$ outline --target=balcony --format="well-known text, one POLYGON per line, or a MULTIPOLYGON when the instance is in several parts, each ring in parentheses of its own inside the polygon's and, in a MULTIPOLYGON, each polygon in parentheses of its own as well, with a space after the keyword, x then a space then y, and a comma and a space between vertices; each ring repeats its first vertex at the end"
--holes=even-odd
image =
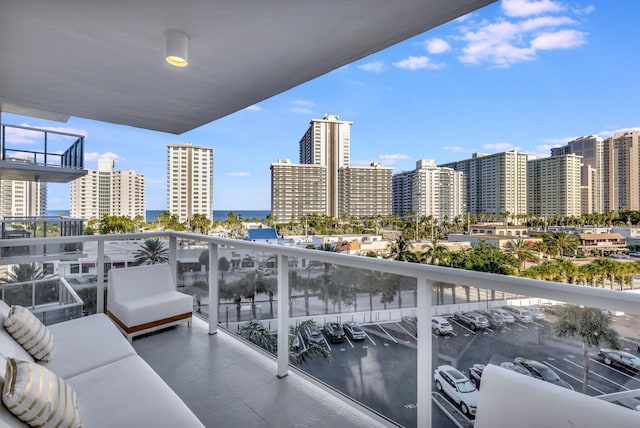
MULTIPOLYGON (((175 232, 156 232, 141 234, 106 235, 65 238, 29 239, 37 243, 50 242, 83 245, 84 253, 77 261, 60 256, 55 265, 56 273, 74 288, 86 304, 85 312, 104 309, 105 271, 133 264, 135 254, 147 239, 160 239, 167 250, 168 263, 174 268, 179 290, 193 296, 195 314, 200 317, 191 329, 183 326, 133 340, 136 350, 167 382, 206 425, 254 426, 286 426, 309 425, 361 426, 390 425, 433 427, 473 427, 474 418, 463 415, 461 408, 437 389, 432 369, 448 363, 466 374, 473 364, 499 364, 523 357, 537 360, 555 372, 576 391, 582 391, 583 356, 580 338, 561 338, 552 331, 563 303, 594 307, 612 314, 613 327, 619 332, 621 348, 637 355, 640 294, 378 259, 175 232), (317 323, 354 321, 363 326, 367 337, 362 341, 328 342, 326 335, 321 341, 333 358, 328 364, 314 358, 289 364, 289 330, 311 319, 317 323), (517 321, 500 328, 476 329, 450 316, 455 313, 506 306, 538 305, 547 309, 545 320, 517 321), (241 339, 237 333, 249 320, 258 319, 271 333, 278 350, 271 354, 241 339), (454 336, 436 336, 428 326, 431 315, 446 316, 453 326, 454 336)), ((587 349, 591 367, 586 394, 572 393, 584 400, 594 396, 617 403, 610 409, 635 408, 640 402, 640 376, 609 364, 597 354, 604 344, 587 349)), ((298 349, 309 345, 306 331, 298 337, 298 349)), ((3 240, 0 245, 9 248, 23 240, 3 240)), ((26 253, 19 263, 28 263, 31 257, 26 253)))
POLYGON ((14 180, 48 182, 66 183, 87 174, 83 167, 84 157, 84 136, 16 125, 2 124, 0 135, 0 180, 14 180))

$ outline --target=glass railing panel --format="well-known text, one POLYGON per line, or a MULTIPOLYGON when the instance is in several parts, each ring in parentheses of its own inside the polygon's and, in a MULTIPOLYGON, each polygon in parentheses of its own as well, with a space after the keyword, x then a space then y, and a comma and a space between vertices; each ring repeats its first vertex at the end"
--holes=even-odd
POLYGON ((202 241, 178 238, 177 241, 177 275, 176 280, 177 286, 177 290, 188 295, 192 296, 194 305, 194 313, 208 319, 209 305, 209 251, 207 242, 202 241))

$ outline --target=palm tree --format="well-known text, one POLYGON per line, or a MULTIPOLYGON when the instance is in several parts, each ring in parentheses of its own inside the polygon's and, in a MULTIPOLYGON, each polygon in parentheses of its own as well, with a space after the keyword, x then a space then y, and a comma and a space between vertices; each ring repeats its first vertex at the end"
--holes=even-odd
POLYGON ((19 264, 13 267, 2 280, 2 281, 7 283, 24 282, 42 279, 44 279, 45 275, 42 269, 35 263, 22 263, 24 264, 19 264))
POLYGON ((387 258, 399 261, 415 262, 416 259, 414 254, 409 250, 409 245, 405 239, 401 236, 392 242, 389 255, 387 258))
POLYGON ((431 265, 434 265, 447 262, 451 255, 449 249, 444 246, 439 244, 439 240, 434 237, 426 253, 426 255, 431 265))
POLYGON ((556 245, 561 258, 569 249, 575 256, 575 252, 579 245, 579 241, 576 235, 564 231, 555 232, 552 238, 556 245))
POLYGON ((589 347, 597 346, 604 342, 614 348, 618 348, 618 333, 611 326, 611 321, 608 315, 599 309, 570 305, 560 309, 558 322, 554 326, 554 331, 557 336, 562 337, 574 337, 579 336, 582 341, 584 367, 583 384, 583 393, 587 394, 588 386, 589 364, 589 347))
POLYGON ((534 257, 534 254, 531 246, 529 242, 522 239, 518 239, 516 240, 512 240, 507 243, 507 251, 517 257, 520 262, 521 266, 521 271, 525 266, 525 262, 530 259, 534 257))
POLYGON ((134 264, 137 265, 163 264, 169 261, 168 249, 165 247, 164 242, 157 239, 149 239, 145 240, 141 248, 134 253, 134 264))

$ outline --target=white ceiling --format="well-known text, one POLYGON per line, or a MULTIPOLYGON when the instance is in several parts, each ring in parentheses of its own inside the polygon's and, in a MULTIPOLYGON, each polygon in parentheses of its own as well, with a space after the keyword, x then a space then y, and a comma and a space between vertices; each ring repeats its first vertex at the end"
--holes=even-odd
POLYGON ((74 116, 179 134, 251 105, 490 3, 496 0, 187 0, 176 1, 156 0, 1 0, 0 8, 0 111, 58 120, 74 116), (165 29, 180 29, 189 35, 189 67, 179 69, 165 63, 165 29))

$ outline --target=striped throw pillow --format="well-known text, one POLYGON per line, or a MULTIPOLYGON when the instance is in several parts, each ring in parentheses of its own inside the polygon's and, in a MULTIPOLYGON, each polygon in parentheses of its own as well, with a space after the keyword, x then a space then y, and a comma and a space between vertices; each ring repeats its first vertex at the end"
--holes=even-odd
POLYGON ((49 361, 53 350, 53 337, 49 330, 35 315, 25 308, 14 304, 10 309, 4 323, 4 327, 23 348, 36 360, 49 361))
POLYGON ((44 367, 36 363, 7 358, 5 380, 2 395, 2 400, 11 413, 21 420, 31 426, 81 428, 81 423, 77 409, 76 393, 66 381, 44 367))

